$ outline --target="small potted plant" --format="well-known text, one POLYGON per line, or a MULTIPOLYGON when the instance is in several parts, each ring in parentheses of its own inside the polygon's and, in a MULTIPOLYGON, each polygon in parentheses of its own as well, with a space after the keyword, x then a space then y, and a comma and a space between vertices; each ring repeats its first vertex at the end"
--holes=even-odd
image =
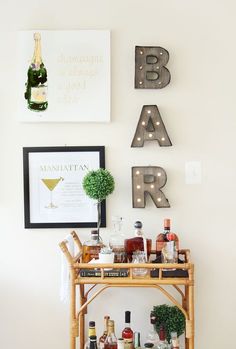
POLYGON ((151 315, 156 317, 155 318, 156 320, 154 326, 158 334, 162 325, 165 329, 167 342, 170 343, 171 336, 171 332, 177 332, 178 337, 185 332, 185 319, 184 315, 181 311, 177 306, 172 306, 165 304, 161 304, 163 305, 154 306, 151 315))
POLYGON ((93 170, 87 173, 83 179, 83 183, 82 183, 84 191, 85 191, 86 195, 95 200, 96 200, 98 214, 97 225, 98 235, 101 223, 101 205, 102 201, 106 199, 106 197, 114 191, 115 184, 114 179, 110 172, 107 170, 101 168, 97 170, 93 170))

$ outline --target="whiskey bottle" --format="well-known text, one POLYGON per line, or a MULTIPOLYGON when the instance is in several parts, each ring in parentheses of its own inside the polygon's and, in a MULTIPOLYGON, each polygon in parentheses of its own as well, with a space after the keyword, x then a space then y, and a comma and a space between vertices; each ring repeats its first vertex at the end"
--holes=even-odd
POLYGON ((127 349, 133 349, 134 347, 133 336, 133 332, 130 326, 131 314, 131 312, 129 311, 125 311, 125 326, 122 332, 122 337, 124 340, 124 348, 127 349))
POLYGON ((90 347, 90 337, 92 336, 96 336, 96 332, 95 323, 94 321, 90 321, 89 324, 88 334, 88 338, 84 346, 84 349, 89 349, 90 347))
POLYGON ((104 345, 104 349, 117 349, 117 339, 115 335, 114 326, 114 321, 112 320, 108 320, 108 332, 104 345))
POLYGON ((104 331, 102 335, 99 339, 99 345, 100 349, 104 349, 104 345, 106 337, 107 337, 108 331, 108 320, 111 318, 108 316, 104 316, 104 331))
POLYGON ((91 237, 89 241, 84 242, 83 246, 82 247, 82 261, 83 263, 87 263, 91 261, 94 257, 94 259, 99 259, 99 253, 102 247, 104 246, 100 237, 97 230, 92 230, 91 233, 91 237))
POLYGON ((174 241, 177 251, 179 248, 179 243, 178 236, 174 233, 171 232, 171 220, 169 219, 164 219, 164 231, 157 236, 156 241, 156 256, 158 260, 159 258, 159 262, 161 262, 160 257, 161 259, 162 250, 165 244, 165 242, 172 241, 174 241))
POLYGON ((27 100, 28 106, 30 110, 38 112, 46 110, 48 106, 47 95, 47 71, 42 60, 41 53, 41 37, 40 33, 34 33, 34 37, 35 45, 33 57, 30 65, 28 69, 26 86, 25 99, 27 100))
POLYGON ((147 239, 143 233, 142 228, 142 224, 140 221, 136 221, 134 225, 135 231, 135 237, 129 239, 125 239, 125 249, 127 256, 128 262, 131 262, 133 253, 137 251, 144 251, 146 258, 146 262, 148 262, 151 253, 152 241, 151 239, 147 239))

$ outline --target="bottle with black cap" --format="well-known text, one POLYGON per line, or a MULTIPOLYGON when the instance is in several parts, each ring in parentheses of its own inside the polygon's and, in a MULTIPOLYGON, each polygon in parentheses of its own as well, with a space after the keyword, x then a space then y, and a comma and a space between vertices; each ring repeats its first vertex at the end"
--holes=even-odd
POLYGON ((95 336, 96 336, 96 334, 95 321, 89 321, 88 337, 88 339, 85 344, 84 347, 84 349, 89 349, 90 347, 90 337, 95 336))
POLYGON ((130 325, 131 321, 131 312, 129 311, 125 311, 125 327, 122 332, 122 337, 124 340, 124 348, 127 349, 133 349, 134 347, 133 337, 134 335, 130 325))
POLYGON ((148 261, 151 253, 152 244, 152 240, 151 239, 147 239, 144 234, 142 228, 142 222, 138 221, 136 221, 134 225, 135 231, 135 235, 133 238, 127 239, 125 241, 125 251, 127 255, 128 262, 132 262, 132 256, 134 252, 140 251, 144 251, 144 252, 146 256, 146 261, 148 261))

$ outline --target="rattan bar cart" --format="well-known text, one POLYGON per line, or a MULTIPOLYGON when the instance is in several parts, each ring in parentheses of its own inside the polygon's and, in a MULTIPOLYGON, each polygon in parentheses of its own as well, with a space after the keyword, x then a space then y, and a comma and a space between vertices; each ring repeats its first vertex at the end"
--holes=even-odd
POLYGON ((70 349, 76 349, 76 338, 79 337, 80 349, 84 349, 84 344, 85 336, 84 332, 85 328, 85 316, 88 304, 94 300, 99 294, 108 288, 113 287, 139 287, 154 288, 160 291, 175 305, 181 310, 185 317, 186 322, 185 341, 185 349, 194 349, 194 265, 191 263, 189 250, 183 250, 179 251, 185 256, 185 262, 182 264, 155 264, 151 263, 139 264, 125 263, 103 264, 91 264, 81 262, 82 248, 82 244, 77 234, 73 231, 71 234, 80 252, 74 258, 70 253, 67 246, 68 240, 62 241, 59 245, 65 255, 70 267, 70 349), (107 277, 104 272, 104 268, 111 268, 115 269, 128 268, 128 277, 107 277), (101 276, 97 277, 80 277, 80 270, 94 270, 94 268, 99 268, 101 272, 101 276), (187 276, 183 277, 165 277, 165 271, 173 269, 184 270, 187 276), (147 268, 149 271, 148 276, 140 278, 133 275, 133 268, 147 268), (181 304, 170 292, 165 289, 165 285, 171 285, 182 298, 181 304), (150 272, 154 269, 158 271, 158 277, 150 277, 150 272), (91 295, 89 293, 93 288, 97 291, 91 295), (85 284, 90 286, 85 293, 85 284), (79 304, 76 304, 77 296, 78 292, 79 304))

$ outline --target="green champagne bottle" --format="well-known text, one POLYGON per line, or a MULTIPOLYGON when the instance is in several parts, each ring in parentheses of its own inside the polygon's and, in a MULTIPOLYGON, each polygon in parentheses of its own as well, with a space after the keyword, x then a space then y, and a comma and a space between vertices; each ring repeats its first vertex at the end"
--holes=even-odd
POLYGON ((47 71, 42 61, 41 52, 41 38, 40 33, 34 33, 34 39, 35 43, 34 54, 30 65, 28 71, 27 76, 28 78, 26 83, 26 87, 25 98, 27 101, 29 109, 37 112, 44 111, 48 108, 47 93, 47 71))

